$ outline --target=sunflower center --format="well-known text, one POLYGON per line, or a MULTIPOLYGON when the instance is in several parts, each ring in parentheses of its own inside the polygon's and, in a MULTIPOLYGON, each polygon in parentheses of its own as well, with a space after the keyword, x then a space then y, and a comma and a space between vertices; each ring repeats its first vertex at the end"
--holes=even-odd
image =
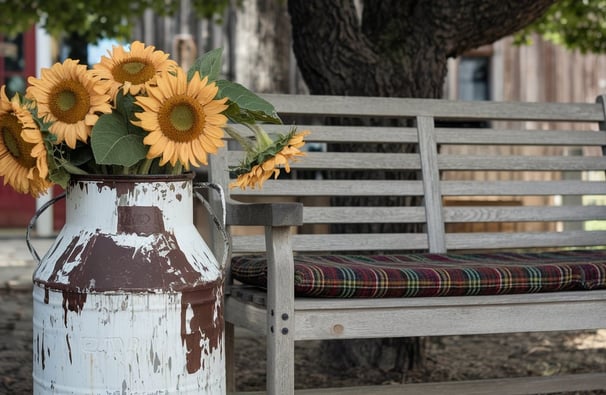
POLYGON ((185 131, 191 129, 194 125, 196 121, 196 117, 192 110, 191 106, 181 104, 174 107, 170 113, 170 121, 173 126, 176 130, 185 131))
POLYGON ((76 123, 83 120, 90 110, 90 97, 89 93, 86 89, 80 82, 73 80, 64 80, 53 87, 49 95, 49 107, 51 112, 59 121, 70 124, 76 123))
POLYGON ((68 91, 64 91, 59 93, 57 99, 57 104, 60 110, 63 111, 67 111, 71 110, 74 106, 76 102, 76 98, 73 92, 68 91))
POLYGON ((130 58, 129 60, 112 69, 112 73, 116 81, 123 83, 128 81, 135 85, 142 84, 150 80, 154 77, 156 70, 153 66, 143 59, 130 58))
POLYGON ((5 114, 0 117, 0 134, 4 145, 14 159, 22 166, 28 168, 34 167, 36 164, 36 159, 31 156, 31 152, 35 144, 28 143, 21 139, 20 134, 23 127, 16 116, 12 114, 5 114))
POLYGON ((161 108, 158 114, 158 118, 161 130, 164 135, 171 140, 177 142, 189 142, 199 137, 203 130, 205 119, 202 106, 194 99, 185 95, 177 95, 168 99, 161 108))

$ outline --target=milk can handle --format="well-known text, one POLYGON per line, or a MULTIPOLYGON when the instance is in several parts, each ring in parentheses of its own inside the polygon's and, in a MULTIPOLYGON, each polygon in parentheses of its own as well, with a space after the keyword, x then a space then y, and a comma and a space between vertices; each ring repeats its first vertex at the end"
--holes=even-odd
POLYGON ((205 182, 194 183, 194 189, 213 189, 219 196, 221 204, 221 219, 218 218, 213 211, 209 203, 200 193, 196 191, 195 194, 198 199, 205 207, 212 219, 214 224, 221 234, 223 238, 223 250, 222 261, 220 265, 221 269, 225 272, 227 260, 228 260, 231 246, 229 235, 225 227, 226 219, 226 201, 224 192, 221 186, 217 184, 205 182))
POLYGON ((40 207, 35 213, 31 219, 27 227, 26 232, 26 242, 28 249, 30 253, 34 259, 37 265, 39 265, 41 260, 37 252, 31 243, 30 236, 31 231, 34 227, 37 220, 44 211, 49 207, 61 199, 65 198, 65 193, 63 193, 51 199, 40 207))

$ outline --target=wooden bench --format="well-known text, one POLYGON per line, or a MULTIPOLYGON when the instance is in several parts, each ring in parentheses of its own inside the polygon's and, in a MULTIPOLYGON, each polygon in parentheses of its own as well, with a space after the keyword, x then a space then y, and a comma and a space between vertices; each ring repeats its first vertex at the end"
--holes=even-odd
MULTIPOLYGON (((606 144, 604 101, 601 97, 594 103, 565 103, 464 102, 422 99, 265 95, 285 121, 296 120, 299 130, 309 129, 308 146, 312 152, 295 164, 290 175, 267 181, 261 190, 229 190, 227 220, 233 234, 232 255, 266 253, 268 290, 228 281, 225 312, 228 353, 233 344, 233 324, 267 337, 267 393, 281 395, 294 394, 294 343, 301 340, 509 333, 518 332, 587 330, 606 327, 606 293, 604 289, 489 295, 371 298, 294 297, 294 256, 369 251, 383 254, 422 250, 439 254, 458 251, 541 251, 606 246, 606 230, 584 230, 584 221, 606 220, 606 206, 583 204, 583 197, 606 196, 604 148, 606 144), (363 234, 340 232, 337 224, 366 224, 363 234), (394 222, 417 228, 409 232, 392 227, 394 222), (491 224, 490 230, 473 231, 473 224, 491 224), (240 226, 260 226, 260 234, 252 234, 240 226), (445 232, 461 228, 453 225, 468 224, 464 233, 445 232), (344 206, 359 198, 363 207, 344 206), (358 152, 361 145, 372 152, 358 152), (413 148, 404 153, 400 148, 404 146, 413 148), (346 120, 348 126, 334 126, 346 120)), ((466 382, 389 385, 374 387, 300 391, 307 394, 494 393, 540 393, 606 388, 606 373, 602 372, 547 378, 521 378, 466 382)), ((210 180, 227 188, 229 181, 228 167, 237 164, 242 154, 234 143, 210 160, 210 180)), ((233 374, 233 366, 228 366, 228 377, 233 374)))

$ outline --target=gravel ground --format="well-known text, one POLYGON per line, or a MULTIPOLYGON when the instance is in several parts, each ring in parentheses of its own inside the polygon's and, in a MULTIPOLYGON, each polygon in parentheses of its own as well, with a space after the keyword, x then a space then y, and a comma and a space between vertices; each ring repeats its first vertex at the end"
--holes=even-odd
MULTIPOLYGON (((404 378, 402 373, 379 369, 362 369, 354 367, 337 372, 316 363, 320 349, 318 342, 300 342, 297 347, 296 386, 300 388, 398 383, 402 381, 409 382, 474 379, 491 377, 495 378, 532 375, 549 375, 561 373, 606 371, 606 330, 585 332, 470 336, 456 336, 427 339, 425 366, 408 373, 404 378)), ((32 299, 29 290, 15 291, 1 290, 0 295, 0 316, 4 318, 0 326, 0 394, 30 394, 32 390, 31 377, 32 339, 32 299)), ((236 341, 238 390, 257 390, 265 387, 264 338, 242 337, 236 341)), ((606 390, 597 392, 591 394, 606 394, 606 390)))

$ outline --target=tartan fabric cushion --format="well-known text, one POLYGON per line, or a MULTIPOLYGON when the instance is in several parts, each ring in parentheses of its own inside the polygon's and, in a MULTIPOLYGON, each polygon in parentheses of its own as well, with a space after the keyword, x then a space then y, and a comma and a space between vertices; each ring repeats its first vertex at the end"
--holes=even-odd
MULTIPOLYGON (((528 293, 606 288, 606 251, 589 250, 538 253, 424 254, 366 256, 340 255, 316 255, 295 256, 295 292, 298 296, 319 297, 416 297, 528 293)), ((260 256, 243 256, 232 259, 232 276, 243 283, 265 287, 267 278, 267 267, 265 258, 260 256)))

